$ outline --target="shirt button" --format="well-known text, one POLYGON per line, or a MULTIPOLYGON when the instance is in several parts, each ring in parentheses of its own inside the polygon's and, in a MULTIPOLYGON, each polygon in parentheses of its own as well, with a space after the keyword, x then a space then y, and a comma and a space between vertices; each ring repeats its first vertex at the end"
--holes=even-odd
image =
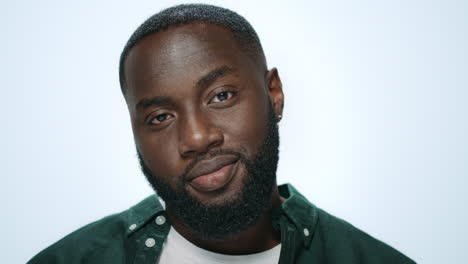
POLYGON ((135 224, 133 224, 129 226, 129 230, 133 230, 138 226, 135 224))
POLYGON ((162 215, 159 216, 155 218, 157 219, 155 220, 156 224, 161 225, 162 225, 166 222, 166 218, 162 215))
POLYGON ((305 227, 303 231, 304 233, 304 234, 306 237, 310 235, 308 234, 310 234, 308 229, 306 228, 305 227))
POLYGON ((155 239, 151 238, 148 238, 147 240, 146 238, 145 245, 150 248, 154 246, 155 246, 156 242, 155 243, 155 239))

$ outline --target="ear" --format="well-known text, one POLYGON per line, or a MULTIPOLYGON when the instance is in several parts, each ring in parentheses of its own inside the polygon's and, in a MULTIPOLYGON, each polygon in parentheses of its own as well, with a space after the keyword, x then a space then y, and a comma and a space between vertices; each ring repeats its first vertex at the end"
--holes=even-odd
POLYGON ((275 68, 273 68, 266 73, 266 77, 267 91, 275 113, 276 118, 278 121, 281 120, 283 110, 284 106, 284 96, 282 88, 282 83, 278 74, 278 70, 275 68))

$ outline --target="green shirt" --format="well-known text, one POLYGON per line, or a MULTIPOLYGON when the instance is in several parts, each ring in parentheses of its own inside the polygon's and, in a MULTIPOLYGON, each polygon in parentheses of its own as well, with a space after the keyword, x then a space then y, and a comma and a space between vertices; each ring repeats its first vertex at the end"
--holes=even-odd
MULTIPOLYGON (((274 212, 273 225, 280 231, 282 247, 279 264, 304 263, 343 263, 347 264, 384 263, 415 263, 404 255, 382 242, 372 237, 348 223, 325 212, 312 204, 293 187, 290 184, 279 186, 280 195, 286 199, 280 208, 274 212)), ((79 229, 41 252, 28 262, 29 264, 58 263, 70 264, 81 263, 99 263, 156 264, 161 253, 163 244, 169 232, 170 224, 165 211, 156 195, 152 195, 126 211, 106 217, 79 229)))

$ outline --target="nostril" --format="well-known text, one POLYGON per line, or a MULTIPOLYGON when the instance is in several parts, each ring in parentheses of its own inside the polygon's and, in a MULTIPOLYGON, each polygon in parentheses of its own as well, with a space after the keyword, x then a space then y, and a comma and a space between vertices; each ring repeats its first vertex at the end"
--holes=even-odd
POLYGON ((199 154, 207 153, 210 149, 221 146, 224 141, 224 137, 222 131, 213 127, 206 129, 202 129, 201 130, 202 126, 197 126, 198 129, 186 130, 182 135, 180 139, 179 146, 179 153, 184 157, 188 157, 199 154))
POLYGON ((219 147, 224 141, 224 137, 222 132, 220 131, 212 134, 212 138, 211 143, 209 147, 211 148, 215 147, 219 147))

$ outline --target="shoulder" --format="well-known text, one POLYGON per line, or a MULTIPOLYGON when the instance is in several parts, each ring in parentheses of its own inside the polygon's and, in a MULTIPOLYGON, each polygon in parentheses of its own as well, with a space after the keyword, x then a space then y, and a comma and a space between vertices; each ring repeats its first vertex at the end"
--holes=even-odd
MULTIPOLYGON (((287 197, 286 201, 282 204, 282 210, 294 223, 297 227, 304 228, 304 239, 306 250, 302 251, 302 255, 299 259, 304 259, 306 264, 311 258, 321 263, 358 263, 362 264, 369 263, 389 263, 415 263, 413 261, 392 247, 360 230, 349 223, 324 211, 310 202, 291 185, 287 184, 278 187, 282 197, 287 197)), ((298 233, 302 233, 301 229, 298 233)))
POLYGON ((39 253, 27 263, 33 264, 46 263, 73 263, 86 262, 86 259, 93 258, 94 253, 112 246, 118 241, 122 241, 122 238, 126 224, 125 219, 126 212, 122 212, 122 213, 109 216, 95 222, 89 224, 71 233, 39 253))
POLYGON ((322 240, 327 257, 332 259, 337 257, 345 255, 349 258, 354 259, 358 263, 416 263, 392 247, 381 241, 371 236, 365 232, 355 227, 346 221, 332 215, 321 209, 317 208, 318 219, 317 228, 317 232, 318 238, 322 240))
POLYGON ((131 230, 130 226, 144 223, 146 219, 151 217, 157 210, 160 205, 156 195, 152 195, 129 209, 119 213, 108 216, 87 225, 71 233, 42 251, 32 258, 27 264, 58 263, 99 263, 99 260, 111 260, 112 263, 119 263, 120 258, 123 262, 124 256, 124 239, 131 230))

